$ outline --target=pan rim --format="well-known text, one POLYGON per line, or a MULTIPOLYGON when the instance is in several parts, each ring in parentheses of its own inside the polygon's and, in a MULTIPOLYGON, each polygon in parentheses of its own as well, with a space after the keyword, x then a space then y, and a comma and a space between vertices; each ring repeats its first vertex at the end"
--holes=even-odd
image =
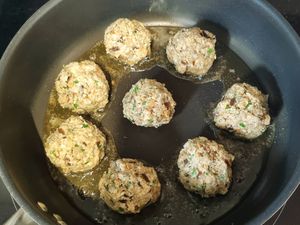
MULTIPOLYGON (((51 0, 46 3, 39 8, 21 27, 10 42, 3 54, 0 60, 0 81, 4 75, 6 65, 8 64, 10 58, 14 51, 29 29, 41 18, 49 11, 64 0, 51 0)), ((37 224, 45 225, 50 224, 55 224, 54 221, 50 220, 46 215, 41 213, 36 207, 32 207, 30 203, 19 193, 16 186, 13 182, 8 170, 5 165, 3 158, 2 148, 0 148, 0 176, 4 184, 13 198, 29 215, 37 224)))
MULTIPOLYGON (((44 4, 41 8, 40 8, 26 21, 15 35, 9 44, 2 56, 0 62, 0 81, 4 74, 6 66, 8 63, 14 51, 18 46, 20 42, 34 24, 54 7, 60 4, 64 0, 52 0, 44 4)), ((10 174, 6 167, 1 148, 0 149, 0 176, 9 192, 19 205, 21 205, 32 218, 32 219, 40 224, 55 223, 46 216, 47 215, 41 213, 37 208, 31 206, 31 204, 21 194, 17 189, 16 185, 13 182, 10 174)), ((279 210, 288 200, 298 186, 300 181, 300 163, 298 162, 294 173, 289 180, 280 194, 273 199, 272 203, 267 206, 265 211, 261 212, 255 217, 246 223, 249 224, 259 224, 265 222, 279 210)), ((255 4, 275 21, 278 25, 286 34, 293 43, 293 44, 300 53, 300 38, 296 32, 289 23, 270 3, 265 0, 252 0, 252 3, 255 4)))

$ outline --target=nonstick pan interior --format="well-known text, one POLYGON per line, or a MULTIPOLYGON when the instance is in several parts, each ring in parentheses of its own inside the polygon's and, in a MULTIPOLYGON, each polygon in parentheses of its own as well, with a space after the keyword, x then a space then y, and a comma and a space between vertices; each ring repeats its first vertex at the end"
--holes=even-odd
MULTIPOLYGON (((152 45, 152 56, 131 70, 140 72, 127 72, 128 68, 113 60, 105 53, 105 49, 101 41, 85 53, 79 60, 89 59, 93 58, 107 74, 111 84, 111 102, 106 109, 103 116, 86 116, 86 119, 93 122, 106 133, 110 144, 106 151, 107 156, 103 162, 91 172, 69 175, 65 178, 54 166, 49 163, 51 174, 62 191, 73 204, 90 219, 99 222, 106 222, 110 224, 134 224, 138 223, 149 224, 183 224, 186 218, 189 218, 189 224, 206 224, 213 221, 231 209, 241 200, 252 185, 261 170, 274 139, 275 124, 271 125, 264 135, 253 141, 246 141, 240 140, 231 135, 216 128, 212 121, 212 110, 226 89, 236 82, 246 82, 263 89, 256 76, 239 57, 226 46, 226 35, 220 35, 216 49, 218 56, 206 79, 200 80, 187 80, 180 77, 169 64, 165 54, 165 43, 160 40, 166 40, 180 28, 174 27, 149 27, 154 39, 152 45), (136 158, 155 167, 158 172, 162 186, 161 198, 157 203, 146 208, 139 215, 125 216, 111 211, 99 198, 98 183, 103 171, 107 169, 108 162, 117 157, 136 158), (189 139, 199 136, 204 136, 222 143, 235 157, 233 169, 233 184, 228 194, 209 199, 204 199, 183 189, 182 185, 178 181, 178 170, 176 165, 179 152, 185 142, 189 139), (122 99, 131 86, 142 78, 154 79, 165 84, 167 88, 172 94, 177 104, 174 117, 169 124, 157 129, 138 127, 130 123, 127 119, 123 118, 122 99)), ((45 136, 55 129, 49 121, 57 118, 61 119, 68 118, 73 112, 61 108, 57 102, 57 96, 53 89, 53 97, 47 111, 45 136)), ((218 27, 207 22, 200 25, 204 28, 222 34, 218 27)), ((275 95, 281 97, 279 93, 271 93, 275 95)), ((273 107, 270 111, 274 112, 273 107)))
MULTIPOLYGON (((144 213, 134 217, 125 217, 115 214, 108 210, 97 201, 89 201, 65 197, 50 176, 41 141, 42 130, 47 101, 54 80, 62 65, 81 56, 83 52, 103 37, 103 28, 117 17, 128 17, 138 19, 149 24, 175 24, 180 26, 201 25, 214 32, 221 41, 239 56, 238 63, 234 63, 235 70, 250 83, 257 85, 266 93, 270 94, 270 106, 275 126, 275 141, 271 148, 258 153, 260 161, 252 164, 257 170, 249 172, 252 176, 246 177, 249 182, 254 180, 260 168, 262 169, 250 191, 242 197, 239 192, 235 192, 233 183, 231 193, 236 201, 242 199, 236 207, 216 222, 225 224, 253 222, 260 223, 267 219, 286 199, 294 189, 299 180, 298 155, 296 144, 300 134, 296 132, 300 127, 297 117, 299 113, 297 96, 300 70, 297 65, 300 58, 299 44, 294 34, 281 18, 266 5, 258 1, 186 1, 166 1, 158 7, 146 1, 128 4, 124 2, 114 5, 108 1, 73 1, 52 1, 33 19, 23 29, 5 54, 1 64, 1 157, 2 177, 10 190, 21 205, 41 224, 56 222, 53 213, 59 214, 67 224, 93 224, 92 218, 117 223, 151 224, 155 221, 167 224, 186 224, 208 222, 210 217, 204 212, 217 210, 220 214, 235 205, 226 200, 227 196, 209 200, 203 200, 184 191, 176 179, 176 168, 169 167, 172 173, 161 173, 164 188, 178 188, 180 195, 172 198, 172 191, 166 191, 161 200, 167 199, 167 204, 157 204, 145 209, 144 213), (37 208, 37 202, 43 202, 48 208, 47 213, 37 208), (163 207, 158 214, 153 216, 153 210, 163 207)), ((137 76, 152 76, 165 83, 179 103, 173 123, 161 128, 160 132, 150 128, 146 133, 140 132, 142 128, 133 129, 131 124, 119 116, 120 121, 104 118, 103 122, 113 135, 121 135, 114 138, 117 146, 127 146, 120 149, 120 154, 140 158, 159 168, 161 160, 172 160, 170 149, 177 151, 187 138, 202 134, 222 141, 223 134, 216 132, 205 119, 209 112, 209 105, 219 99, 226 85, 219 81, 203 84, 195 90, 194 84, 183 81, 178 84, 175 77, 167 73, 165 69, 156 67, 140 74, 132 73, 119 91, 124 93, 137 76), (156 139, 169 154, 161 155, 159 149, 151 145, 140 146, 137 142, 130 142, 122 135, 129 132, 130 138, 157 137, 157 133, 162 135, 162 140, 171 139, 167 142, 156 139), (182 120, 175 118, 187 113, 182 120), (183 93, 177 90, 181 88, 187 91, 183 93), (187 96, 191 103, 183 101, 187 96), (129 151, 134 148, 134 152, 129 151)), ((121 108, 112 104, 110 108, 116 112, 121 108)), ((115 103, 119 101, 117 93, 115 103)), ((225 146, 231 144, 224 141, 225 146)), ((218 217, 216 213, 211 219, 218 217)), ((252 153, 249 148, 246 152, 252 153)), ((232 69, 230 65, 227 70, 232 69)))

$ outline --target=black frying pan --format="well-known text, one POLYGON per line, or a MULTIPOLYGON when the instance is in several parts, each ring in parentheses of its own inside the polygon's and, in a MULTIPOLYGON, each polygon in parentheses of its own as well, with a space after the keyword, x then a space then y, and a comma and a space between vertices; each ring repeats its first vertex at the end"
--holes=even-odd
MULTIPOLYGON (((55 223, 54 213, 59 214, 67 224, 92 224, 96 221, 111 224, 198 224, 214 221, 213 224, 260 224, 269 218, 287 199, 299 183, 300 170, 297 143, 300 137, 299 132, 300 124, 297 116, 300 110, 298 96, 300 50, 299 39, 284 19, 266 3, 262 1, 241 1, 237 0, 225 1, 124 1, 116 2, 92 0, 86 1, 50 1, 26 23, 14 39, 3 56, 0 67, 1 82, 0 97, 1 115, 1 176, 12 194, 18 202, 40 224, 55 223), (138 216, 123 216, 113 213, 99 202, 75 197, 74 190, 69 188, 69 192, 61 192, 51 177, 44 154, 41 139, 44 117, 49 93, 56 75, 62 65, 79 57, 98 40, 102 39, 105 26, 118 17, 136 18, 150 25, 164 24, 186 26, 198 25, 215 32, 219 41, 231 49, 223 52, 231 57, 226 69, 235 68, 242 76, 244 80, 257 86, 270 96, 269 103, 275 129, 275 140, 271 148, 266 148, 259 158, 259 162, 250 162, 255 166, 250 168, 249 176, 242 179, 256 182, 242 194, 237 187, 243 183, 237 176, 228 195, 211 200, 203 200, 184 191, 176 182, 176 168, 166 167, 172 171, 165 176, 164 170, 159 170, 163 186, 161 202, 147 208, 138 216), (168 185, 177 189, 179 194, 173 197, 168 185), (46 211, 38 207, 38 201, 48 206, 46 211)), ((196 88, 186 81, 177 82, 176 78, 160 67, 155 67, 149 71, 142 72, 140 76, 155 78, 165 83, 174 94, 174 98, 178 101, 178 109, 173 122, 159 130, 134 128, 119 115, 114 117, 110 112, 102 123, 116 135, 116 144, 120 146, 120 155, 140 158, 161 169, 161 159, 172 158, 187 138, 199 135, 204 135, 216 139, 224 140, 214 130, 209 122, 209 103, 217 102, 228 83, 218 81, 202 84, 196 88), (191 99, 192 103, 199 102, 197 106, 187 104, 183 99, 191 99), (128 134, 129 138, 121 139, 123 132, 128 134), (147 151, 129 151, 138 147, 147 151)), ((136 74, 131 74, 116 96, 115 103, 111 105, 111 112, 118 112, 117 102, 122 94, 136 78, 136 74)), ((243 148, 250 156, 256 148, 245 149, 248 145, 241 144, 241 156, 243 148)), ((234 169, 238 174, 243 167, 236 165, 234 169)))

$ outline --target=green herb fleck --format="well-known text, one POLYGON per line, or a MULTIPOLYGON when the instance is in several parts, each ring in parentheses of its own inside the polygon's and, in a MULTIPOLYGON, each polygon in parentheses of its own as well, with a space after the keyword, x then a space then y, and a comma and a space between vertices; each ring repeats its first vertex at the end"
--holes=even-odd
POLYGON ((136 104, 134 102, 132 106, 132 111, 135 111, 136 107, 136 104))
POLYGON ((218 177, 222 180, 225 180, 225 176, 222 174, 218 177))
POLYGON ((80 82, 77 80, 74 81, 75 85, 76 84, 80 82))
POLYGON ((83 152, 86 150, 82 148, 80 150, 83 152))
POLYGON ((125 184, 126 189, 129 189, 131 185, 131 184, 130 180, 129 182, 127 182, 126 186, 125 184))
POLYGON ((194 177, 196 177, 198 173, 197 169, 195 168, 194 167, 191 173, 191 176, 194 177))
POLYGON ((96 143, 98 148, 102 148, 102 144, 99 142, 96 143))
POLYGON ((245 124, 241 122, 239 125, 240 127, 245 128, 247 126, 245 124))
POLYGON ((87 128, 88 126, 88 124, 83 124, 82 126, 83 128, 87 128))
POLYGON ((207 54, 210 54, 214 52, 213 48, 209 48, 207 52, 209 53, 207 54))
POLYGON ((189 156, 189 160, 191 161, 194 157, 196 155, 192 154, 189 156))
POLYGON ((205 172, 205 175, 208 176, 210 174, 207 172, 205 172))
POLYGON ((148 123, 151 124, 154 122, 153 119, 148 119, 148 123))
POLYGON ((136 95, 139 90, 139 88, 136 84, 134 87, 133 85, 133 91, 136 95))
POLYGON ((249 101, 245 108, 246 109, 252 105, 252 103, 253 102, 249 101))
POLYGON ((79 147, 79 145, 77 144, 75 144, 75 147, 79 147))
POLYGON ((78 108, 78 104, 74 103, 73 106, 76 110, 78 108))
POLYGON ((230 105, 227 104, 225 108, 226 109, 230 109, 230 105))
POLYGON ((146 105, 146 101, 145 100, 142 104, 142 105, 146 105))

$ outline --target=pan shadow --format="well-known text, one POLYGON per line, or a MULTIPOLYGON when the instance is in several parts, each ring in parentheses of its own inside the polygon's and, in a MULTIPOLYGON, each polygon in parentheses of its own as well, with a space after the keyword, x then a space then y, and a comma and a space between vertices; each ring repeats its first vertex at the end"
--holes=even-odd
POLYGON ((219 41, 220 42, 227 46, 228 46, 230 38, 230 35, 227 29, 221 25, 217 23, 207 20, 200 20, 196 25, 196 26, 201 28, 202 29, 207 30, 211 32, 216 35, 217 43, 216 42, 217 46, 219 41))
POLYGON ((268 98, 269 112, 273 120, 277 117, 281 110, 283 106, 283 104, 282 95, 277 82, 275 78, 271 72, 266 68, 263 66, 259 66, 254 69, 252 74, 248 75, 245 81, 247 83, 249 83, 254 85, 260 89, 264 94, 268 95, 268 98))

